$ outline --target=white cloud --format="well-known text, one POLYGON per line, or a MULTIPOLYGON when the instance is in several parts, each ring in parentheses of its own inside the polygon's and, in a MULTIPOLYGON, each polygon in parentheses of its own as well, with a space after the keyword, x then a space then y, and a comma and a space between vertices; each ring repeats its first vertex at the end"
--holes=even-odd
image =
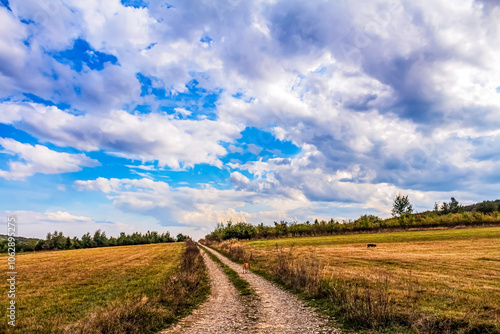
POLYGON ((172 188, 165 182, 146 179, 108 179, 100 177, 94 180, 77 180, 74 184, 78 190, 88 190, 99 191, 109 194, 108 198, 121 210, 151 215, 160 220, 164 225, 173 224, 181 224, 185 225, 191 223, 197 226, 203 226, 208 222, 213 223, 218 221, 219 214, 225 216, 225 208, 228 204, 234 208, 241 207, 247 202, 252 201, 256 194, 249 192, 237 192, 233 190, 218 190, 208 185, 200 189, 195 189, 187 187, 172 188), (203 220, 203 214, 209 214, 203 220))
POLYGON ((201 163, 207 163, 218 166, 222 165, 217 157, 225 155, 228 151, 218 142, 223 141, 231 141, 240 136, 241 126, 224 122, 219 122, 208 120, 184 120, 174 119, 168 115, 159 113, 143 114, 130 114, 121 110, 112 111, 104 115, 74 115, 61 110, 54 106, 49 107, 38 104, 15 103, 11 104, 7 103, 4 107, 6 112, 0 116, 0 122, 14 124, 22 129, 28 130, 43 141, 48 141, 60 146, 71 146, 86 151, 104 149, 115 155, 143 161, 158 161, 159 165, 178 169, 182 166, 190 166, 201 163))
POLYGON ((263 221, 268 222, 278 218, 287 219, 293 219, 297 217, 290 215, 295 209, 310 207, 310 202, 302 195, 298 193, 287 196, 282 196, 259 194, 250 190, 221 190, 208 185, 198 189, 184 187, 172 188, 165 182, 142 179, 135 180, 129 179, 111 179, 99 178, 94 180, 83 180, 75 181, 74 186, 80 190, 89 190, 107 193, 114 206, 122 211, 154 217, 164 226, 189 226, 198 228, 208 233, 218 222, 230 220, 237 221, 246 221, 257 223, 263 221))
POLYGON ((188 110, 187 110, 184 108, 175 108, 174 110, 180 115, 186 117, 184 116, 188 116, 192 114, 192 112, 188 110))
POLYGON ((84 167, 93 167, 101 165, 98 161, 90 158, 82 154, 73 154, 53 151, 44 146, 38 145, 33 146, 29 144, 24 144, 11 139, 0 138, 0 145, 4 148, 3 153, 15 155, 22 161, 9 161, 9 171, 0 170, 0 177, 12 180, 22 180, 37 173, 50 174, 54 174, 80 171, 84 167))
MULTIPOLYGON (((185 187, 173 188, 164 182, 145 179, 111 179, 99 178, 94 180, 76 181, 73 185, 80 190, 100 191, 106 193, 116 208, 124 212, 154 217, 162 225, 173 231, 175 226, 190 228, 198 239, 213 229, 217 223, 229 220, 250 222, 256 224, 263 222, 267 224, 278 220, 299 221, 335 218, 340 219, 344 217, 355 218, 364 212, 389 217, 393 199, 398 192, 402 191, 409 196, 417 210, 431 209, 435 201, 448 200, 450 196, 456 196, 469 203, 476 198, 471 198, 464 192, 453 193, 434 191, 426 192, 399 188, 387 183, 372 184, 342 181, 346 173, 335 175, 325 175, 320 172, 312 173, 308 170, 301 170, 298 166, 290 167, 271 165, 269 167, 280 181, 273 185, 266 178, 252 181, 237 172, 231 174, 231 178, 238 190, 219 190, 207 185, 199 189, 185 187), (286 180, 281 177, 286 174, 290 176, 286 180)), ((356 173, 355 169, 350 173, 356 173)))
MULTIPOLYGON (((359 164, 352 164, 343 169, 329 168, 329 160, 313 146, 309 146, 296 157, 290 159, 276 158, 266 161, 248 162, 244 164, 233 165, 234 168, 247 171, 255 177, 251 180, 237 171, 232 173, 230 179, 235 189, 242 191, 254 191, 271 203, 275 200, 290 200, 294 206, 301 202, 307 204, 307 210, 296 210, 292 207, 287 208, 282 205, 272 205, 287 212, 288 218, 294 211, 299 219, 303 220, 319 212, 316 207, 329 208, 330 216, 335 216, 339 211, 351 218, 356 218, 361 212, 366 210, 371 213, 386 217, 390 215, 393 200, 396 194, 401 192, 409 195, 415 207, 419 210, 427 210, 432 208, 435 201, 440 202, 454 196, 465 202, 471 203, 481 199, 485 193, 476 193, 476 189, 471 188, 467 190, 433 189, 422 185, 423 190, 416 187, 398 186, 392 183, 382 181, 384 176, 382 171, 374 164, 367 165, 359 164), (346 212, 345 208, 353 208, 346 212)), ((421 183, 435 181, 436 176, 445 171, 423 171, 410 165, 419 165, 420 156, 415 156, 404 169, 391 171, 389 176, 394 180, 406 178, 410 173, 422 177, 421 183)), ((466 165, 461 167, 469 172, 476 170, 486 171, 491 168, 483 163, 479 165, 466 165)), ((464 157, 459 154, 450 154, 449 159, 459 159, 452 162, 458 164, 463 162, 464 157)), ((495 196, 493 192, 487 191, 490 195, 495 196)), ((448 182, 447 178, 440 181, 448 182)))
POLYGON ((254 144, 249 144, 246 146, 248 146, 247 148, 250 153, 257 155, 263 150, 263 148, 258 146, 254 144))
POLYGON ((234 153, 243 153, 244 151, 245 150, 241 147, 236 147, 235 145, 231 144, 228 148, 229 152, 234 153))
POLYGON ((241 187, 243 187, 249 183, 250 181, 248 178, 239 172, 232 172, 230 176, 230 181, 236 188, 237 189, 241 187))

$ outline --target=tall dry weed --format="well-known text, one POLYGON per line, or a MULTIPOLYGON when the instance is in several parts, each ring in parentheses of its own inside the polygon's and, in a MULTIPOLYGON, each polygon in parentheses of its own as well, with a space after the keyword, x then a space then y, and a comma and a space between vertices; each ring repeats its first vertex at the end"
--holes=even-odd
POLYGON ((229 255, 233 260, 238 261, 250 261, 252 257, 251 254, 247 253, 242 243, 235 239, 231 239, 218 243, 215 247, 219 249, 223 252, 229 255))
POLYGON ((275 254, 275 260, 271 266, 270 271, 279 282, 292 289, 304 292, 312 298, 327 298, 348 320, 364 327, 376 327, 388 322, 394 317, 389 291, 389 276, 385 274, 378 275, 374 283, 362 279, 358 282, 329 278, 325 278, 323 272, 324 266, 314 250, 310 250, 306 255, 294 256, 293 251, 293 246, 286 250, 276 245, 275 254))

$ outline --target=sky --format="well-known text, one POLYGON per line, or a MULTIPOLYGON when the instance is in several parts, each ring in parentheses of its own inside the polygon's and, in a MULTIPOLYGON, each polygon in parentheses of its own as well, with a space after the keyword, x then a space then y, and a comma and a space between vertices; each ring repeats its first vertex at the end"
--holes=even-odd
POLYGON ((18 216, 20 236, 41 237, 56 229, 74 237, 100 229, 112 237, 124 232, 155 230, 203 237, 219 222, 230 220, 269 224, 279 220, 296 221, 333 218, 342 221, 368 214, 389 217, 393 199, 400 192, 408 196, 417 212, 432 209, 435 202, 449 201, 451 195, 464 204, 500 197, 500 24, 500 6, 493 0, 356 1, 236 0, 100 0, 0 0, 0 211, 3 217, 18 216))

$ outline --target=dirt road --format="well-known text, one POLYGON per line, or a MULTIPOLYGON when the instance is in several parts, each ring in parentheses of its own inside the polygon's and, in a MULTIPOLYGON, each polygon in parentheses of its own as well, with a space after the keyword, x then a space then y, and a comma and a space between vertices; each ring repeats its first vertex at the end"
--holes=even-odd
POLYGON ((216 333, 250 333, 247 307, 244 303, 239 293, 229 280, 218 264, 213 261, 202 251, 204 260, 206 264, 211 282, 211 294, 206 302, 204 303, 190 315, 181 320, 175 327, 159 332, 162 334, 178 334, 191 333, 195 334, 216 333))
POLYGON ((326 325, 327 320, 321 317, 290 293, 281 289, 268 281, 252 273, 242 274, 241 266, 233 262, 216 252, 211 250, 221 261, 239 273, 241 277, 248 281, 255 290, 258 298, 251 301, 241 298, 238 292, 231 283, 220 267, 204 253, 204 258, 211 278, 212 294, 205 303, 173 328, 162 332, 162 334, 173 333, 246 333, 287 334, 302 333, 306 334, 323 333, 340 333, 340 331, 326 325))

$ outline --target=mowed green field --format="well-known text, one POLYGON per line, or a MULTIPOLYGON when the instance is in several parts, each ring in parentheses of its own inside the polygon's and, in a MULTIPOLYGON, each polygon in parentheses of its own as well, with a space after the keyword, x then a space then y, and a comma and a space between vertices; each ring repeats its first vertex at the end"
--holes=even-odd
POLYGON ((292 253, 294 257, 317 256, 324 266, 322 273, 323 277, 345 279, 350 281, 375 282, 383 277, 389 279, 389 294, 396 308, 407 311, 410 304, 414 311, 423 316, 476 324, 480 329, 482 325, 493 326, 500 330, 500 227, 488 227, 486 228, 472 228, 347 235, 319 237, 290 238, 244 242, 245 250, 252 253, 254 268, 270 271, 276 257, 276 245, 288 249, 293 246, 292 253), (376 249, 367 249, 366 243, 377 243, 376 249))
MULTIPOLYGON (((158 282, 163 281, 179 263, 184 243, 170 243, 166 244, 156 244, 45 252, 17 254, 16 260, 17 268, 16 304, 18 308, 16 315, 16 331, 25 333, 36 332, 61 332, 65 326, 70 325, 84 318, 97 309, 106 309, 107 306, 125 301, 132 296, 142 295, 146 298, 154 293, 158 282)), ((0 307, 6 311, 8 287, 2 283, 0 307)), ((7 317, 3 318, 0 331, 7 329, 7 317)), ((4 255, 0 259, 4 259, 6 268, 7 260, 4 255)))

